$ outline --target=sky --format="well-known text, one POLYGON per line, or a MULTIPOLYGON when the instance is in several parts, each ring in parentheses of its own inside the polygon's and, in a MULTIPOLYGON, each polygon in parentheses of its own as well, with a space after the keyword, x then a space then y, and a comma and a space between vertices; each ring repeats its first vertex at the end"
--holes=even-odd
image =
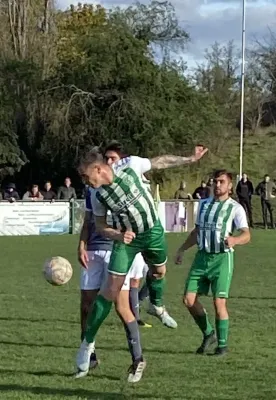
MULTIPOLYGON (((204 53, 206 48, 216 41, 220 43, 226 43, 230 40, 234 40, 235 44, 239 47, 241 46, 242 10, 242 0, 170 0, 174 6, 181 25, 189 32, 191 39, 186 52, 182 55, 187 62, 189 67, 192 67, 204 60, 204 53)), ((246 0, 246 45, 249 46, 257 39, 262 40, 269 34, 269 29, 276 31, 276 0, 246 0)), ((134 2, 131 0, 100 0, 95 2, 104 6, 109 9, 115 6, 128 6, 134 2)), ((80 2, 79 0, 57 0, 58 7, 64 9, 71 4, 76 4, 80 2)), ((93 1, 85 0, 86 4, 93 1)), ((147 4, 146 0, 142 1, 140 1, 147 4)))

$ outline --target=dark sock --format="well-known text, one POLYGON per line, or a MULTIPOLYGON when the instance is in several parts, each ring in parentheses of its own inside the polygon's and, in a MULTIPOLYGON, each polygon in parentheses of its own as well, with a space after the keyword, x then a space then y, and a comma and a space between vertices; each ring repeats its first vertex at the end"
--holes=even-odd
POLYGON ((138 321, 140 319, 139 306, 139 296, 138 298, 139 289, 135 287, 131 287, 130 289, 129 296, 130 307, 132 312, 135 317, 135 319, 138 321))
POLYGON ((132 358, 133 362, 142 358, 142 352, 140 340, 140 336, 138 324, 136 320, 133 321, 129 323, 124 323, 124 326, 128 343, 130 353, 131 353, 132 358))
POLYGON ((88 316, 87 323, 87 327, 85 335, 85 339, 86 339, 88 343, 90 343, 94 342, 96 334, 103 322, 108 315, 110 311, 112 306, 112 302, 108 300, 105 299, 102 295, 98 295, 96 299, 91 312, 88 316))
POLYGON ((156 279, 152 277, 148 274, 146 279, 149 292, 150 302, 154 305, 158 307, 164 306, 163 305, 163 294, 165 286, 165 279, 164 277, 160 279, 156 279))
POLYGON ((216 330, 218 343, 218 347, 227 347, 228 334, 229 328, 229 321, 228 319, 224 320, 220 320, 216 319, 216 330))
POLYGON ((195 316, 194 315, 194 319, 196 323, 205 337, 211 334, 214 330, 208 319, 207 313, 203 314, 205 315, 195 316))
POLYGON ((145 281, 139 292, 139 302, 143 302, 148 296, 149 298, 149 291, 147 286, 147 282, 145 281))

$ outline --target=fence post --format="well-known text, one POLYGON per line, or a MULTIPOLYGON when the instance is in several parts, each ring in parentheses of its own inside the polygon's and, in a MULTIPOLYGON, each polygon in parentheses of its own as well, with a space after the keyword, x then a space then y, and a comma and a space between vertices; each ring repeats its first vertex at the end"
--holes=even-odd
POLYGON ((70 213, 71 225, 70 223, 71 227, 71 234, 74 234, 75 232, 75 198, 74 200, 70 202, 71 207, 70 208, 70 213))

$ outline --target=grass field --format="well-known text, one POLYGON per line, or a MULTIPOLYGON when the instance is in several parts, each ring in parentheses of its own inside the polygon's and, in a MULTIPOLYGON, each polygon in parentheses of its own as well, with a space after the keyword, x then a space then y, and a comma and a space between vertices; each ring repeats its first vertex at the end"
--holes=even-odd
MULTIPOLYGON (((0 238, 1 253, 0 286, 0 400, 44 399, 55 400, 68 399, 75 400, 96 399, 113 400, 136 399, 223 400, 276 399, 276 263, 275 254, 276 232, 258 230, 253 232, 252 244, 238 249, 236 255, 236 267, 229 304, 231 318, 230 347, 231 352, 224 359, 205 356, 195 356, 194 351, 201 341, 201 335, 181 303, 181 298, 184 280, 194 253, 190 251, 183 267, 174 266, 171 258, 182 237, 176 233, 169 236, 170 257, 166 298, 167 307, 180 325, 174 332, 162 326, 159 321, 143 313, 144 318, 154 324, 154 328, 142 331, 143 347, 148 366, 142 381, 133 387, 125 382, 126 371, 130 363, 125 337, 120 323, 113 311, 98 334, 98 352, 102 365, 88 378, 76 381, 72 378, 76 351, 79 345, 79 297, 78 286, 79 268, 76 264, 75 252, 77 237, 22 237, 0 238), (74 276, 68 285, 60 288, 52 287, 42 279, 41 264, 50 255, 64 255, 76 266, 74 276)), ((205 304, 212 315, 211 299, 205 298, 205 304)))

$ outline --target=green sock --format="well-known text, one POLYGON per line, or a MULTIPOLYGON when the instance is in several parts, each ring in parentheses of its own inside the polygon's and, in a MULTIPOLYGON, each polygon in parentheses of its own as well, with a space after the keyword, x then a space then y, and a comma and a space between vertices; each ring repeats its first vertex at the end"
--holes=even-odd
POLYGON ((205 337, 211 334, 214 330, 208 318, 207 313, 206 313, 203 315, 194 316, 194 319, 196 323, 205 337))
POLYGON ((150 302, 154 305, 158 307, 163 306, 163 294, 165 287, 165 285, 166 281, 164 277, 161 279, 155 279, 147 275, 146 281, 149 290, 149 294, 150 302))
POLYGON ((98 295, 94 304, 92 310, 88 316, 87 322, 87 326, 85 335, 85 339, 86 339, 88 343, 90 343, 94 342, 96 334, 101 325, 110 312, 112 306, 112 302, 105 299, 102 295, 98 295))
POLYGON ((222 320, 216 319, 216 330, 218 343, 218 347, 226 347, 227 345, 228 336, 229 328, 229 321, 228 319, 222 320))

